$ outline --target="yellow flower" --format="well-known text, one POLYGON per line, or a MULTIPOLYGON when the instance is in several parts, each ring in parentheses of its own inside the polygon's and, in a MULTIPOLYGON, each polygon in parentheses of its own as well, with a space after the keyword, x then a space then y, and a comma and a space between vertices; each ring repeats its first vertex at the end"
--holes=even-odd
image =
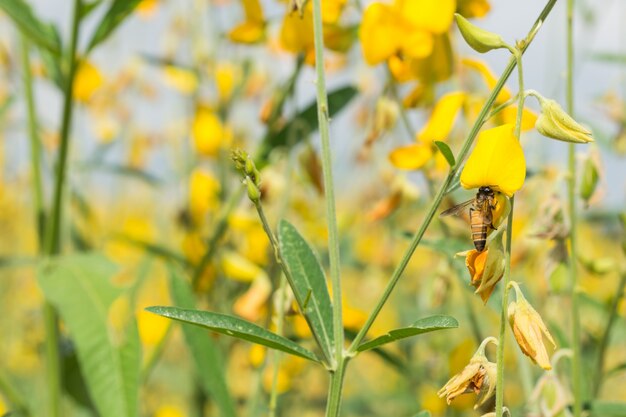
POLYGON ((262 315, 268 299, 271 294, 272 288, 271 283, 267 275, 264 272, 257 275, 249 289, 241 296, 236 300, 233 306, 233 311, 238 315, 250 321, 258 321, 262 315))
POLYGON ((488 186, 495 190, 503 193, 510 197, 522 187, 525 178, 526 170, 525 160, 522 148, 514 134, 514 127, 510 124, 486 130, 480 133, 475 147, 468 159, 461 174, 460 181, 462 186, 467 189, 478 188, 484 186, 488 186))
POLYGON ((200 154, 206 156, 215 156, 223 145, 229 142, 231 137, 230 129, 222 124, 218 116, 206 106, 199 106, 194 117, 192 125, 192 136, 196 150, 200 154))
POLYGON ((453 124, 465 100, 466 94, 462 92, 453 92, 443 95, 435 106, 429 119, 425 126, 417 135, 417 143, 395 149, 389 156, 391 162, 396 168, 410 170, 420 169, 434 156, 436 149, 432 143, 434 141, 444 141, 452 130, 453 124))
POLYGON ((163 75, 165 83, 169 86, 184 94, 190 94, 197 90, 199 82, 196 74, 194 71, 172 65, 168 65, 163 68, 163 75))
POLYGON ((77 101, 85 103, 89 101, 96 92, 101 88, 104 83, 104 77, 97 67, 87 61, 81 61, 78 67, 75 77, 73 89, 73 96, 77 101))
POLYGON ((486 0, 457 0, 457 12, 463 16, 467 18, 473 18, 482 17, 486 15, 490 10, 490 3, 486 0))
POLYGON ((220 101, 225 101, 229 100, 240 75, 237 67, 230 63, 220 63, 216 65, 214 77, 220 101))
POLYGON ((553 339, 541 317, 537 312, 527 301, 517 283, 513 280, 509 285, 514 287, 516 294, 517 301, 509 303, 508 310, 508 317, 513 333, 518 344, 523 353, 527 356, 535 363, 546 370, 552 369, 548 355, 543 340, 544 335, 552 344, 556 349, 556 345, 553 339))
POLYGON ((485 355, 485 348, 488 343, 493 343, 497 345, 497 339, 490 337, 483 341, 472 358, 467 366, 459 373, 450 379, 438 393, 439 397, 445 397, 448 404, 460 395, 473 392, 479 395, 475 407, 477 408, 489 399, 495 392, 496 370, 496 364, 489 361, 485 355))
POLYGON ((148 18, 154 16, 158 7, 159 0, 141 0, 139 4, 136 7, 136 12, 143 18, 148 18))
POLYGON ((470 284, 476 288, 475 293, 479 295, 484 303, 486 304, 494 290, 496 285, 501 279, 504 273, 505 261, 503 252, 501 248, 494 245, 492 245, 485 250, 480 252, 474 249, 467 252, 466 257, 466 266, 470 274, 470 284))
POLYGON ((185 417, 186 413, 182 409, 177 406, 167 404, 160 407, 155 413, 154 417, 185 417))
POLYGON ((435 2, 428 0, 397 0, 394 4, 390 5, 378 2, 370 4, 364 13, 360 30, 360 38, 366 62, 371 65, 376 65, 395 56, 400 55, 411 59, 416 58, 425 58, 432 53, 435 41, 434 37, 447 31, 451 24, 456 5, 456 0, 446 0, 435 2))
POLYGON ((265 25, 263 11, 259 0, 242 0, 245 17, 243 22, 235 26, 229 33, 230 40, 237 43, 252 44, 257 43, 263 40, 265 36, 265 25))
POLYGON ((196 169, 190 174, 189 185, 189 210, 192 219, 195 224, 201 224, 203 219, 209 211, 215 209, 218 203, 218 194, 220 190, 220 184, 211 173, 203 169, 196 169))
POLYGON ((265 275, 265 272, 260 267, 236 252, 229 251, 224 253, 221 260, 221 265, 225 275, 229 278, 243 282, 252 282, 260 276, 265 275))

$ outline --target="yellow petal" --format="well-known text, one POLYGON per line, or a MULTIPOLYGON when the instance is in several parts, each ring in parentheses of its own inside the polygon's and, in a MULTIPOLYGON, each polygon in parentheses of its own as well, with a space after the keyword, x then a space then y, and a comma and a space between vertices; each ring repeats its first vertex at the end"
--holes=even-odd
POLYGON ((419 139, 424 142, 441 141, 445 140, 449 134, 456 118, 465 100, 466 94, 462 92, 452 92, 442 96, 435 106, 427 123, 418 135, 419 139))
POLYGON ((403 0, 401 8, 402 14, 410 23, 416 27, 436 34, 440 34, 445 32, 449 29, 453 19, 453 15, 456 9, 456 0, 440 0, 436 1, 430 0, 403 0))
POLYGON ((381 3, 371 3, 364 12, 359 34, 366 62, 371 65, 376 65, 394 55, 398 50, 402 41, 402 35, 398 23, 398 16, 391 6, 381 3))
POLYGON ((387 60, 387 64, 389 69, 395 80, 399 82, 405 82, 416 78, 416 75, 413 69, 411 64, 413 60, 399 57, 397 55, 393 55, 387 60))
POLYGON ((431 144, 418 143, 398 148, 391 152, 389 156, 391 162, 396 168, 408 170, 413 170, 422 168, 431 158, 433 155, 433 150, 431 144))
POLYGON ((433 35, 429 32, 424 30, 411 30, 404 35, 401 41, 401 50, 403 55, 412 58, 424 58, 428 56, 432 53, 434 45, 433 35))
POLYGON ((146 18, 152 17, 156 12, 158 4, 158 0, 142 0, 136 7, 136 11, 141 17, 146 18))
POLYGON ((98 68, 87 61, 81 61, 76 73, 73 89, 73 96, 77 101, 84 102, 89 101, 94 94, 104 83, 104 78, 98 68))
POLYGON ((227 252, 223 255, 221 265, 225 275, 229 278, 239 281, 246 282, 252 282, 258 277, 264 275, 265 273, 261 268, 244 257, 235 252, 227 252))
POLYGON ((218 116, 209 109, 201 105, 196 112, 192 125, 192 136, 196 150, 200 155, 212 156, 216 155, 221 146, 227 139, 228 135, 218 116))
POLYGON ((219 181, 208 171, 201 169, 197 169, 192 172, 189 181, 189 211, 194 221, 201 223, 202 218, 212 209, 216 208, 218 201, 218 195, 220 188, 219 181))
POLYGON ((324 0, 321 5, 322 11, 322 19, 324 24, 333 24, 337 22, 345 5, 347 1, 345 0, 324 0))
POLYGON ((234 27, 229 33, 229 39, 233 42, 245 44, 254 44, 259 42, 263 40, 265 36, 265 27, 263 23, 254 22, 246 21, 234 27))
MULTIPOLYGON (((474 59, 469 58, 465 58, 460 61, 468 67, 478 72, 486 83, 489 90, 493 89, 497 83, 497 79, 486 63, 482 61, 474 59)), ((510 99, 512 96, 509 90, 505 86, 500 92, 496 100, 497 103, 503 103, 510 99)))
POLYGON ((467 189, 489 186, 498 191, 502 192, 510 197, 522 186, 525 178, 526 168, 524 155, 520 144, 514 135, 514 126, 509 124, 483 131, 479 136, 475 147, 468 159, 462 172, 460 180, 463 187, 467 189))
POLYGON ((245 20, 249 22, 260 23, 264 22, 264 17, 262 8, 260 0, 242 0, 242 4, 244 9, 245 16, 245 20))
POLYGON ((458 0, 457 11, 458 13, 467 18, 472 18, 483 17, 490 11, 491 7, 487 0, 458 0))
MULTIPOLYGON (((528 131, 533 129, 535 125, 538 116, 535 112, 529 109, 525 108, 522 113, 522 118, 521 131, 528 131)), ((501 119, 504 124, 513 124, 516 122, 517 114, 517 106, 513 105, 506 108, 502 110, 501 115, 501 119)))
POLYGON ((225 101, 229 99, 236 83, 239 77, 238 68, 232 64, 228 63, 219 63, 216 67, 214 76, 219 98, 221 101, 225 101))
POLYGON ((307 7, 302 17, 300 17, 299 13, 289 13, 285 15, 280 33, 280 43, 283 48, 290 52, 296 53, 309 51, 314 47, 313 28, 312 14, 307 7))
POLYGON ((166 84, 184 94, 190 94, 196 90, 198 86, 198 80, 196 74, 192 71, 188 69, 177 67, 172 65, 168 65, 163 70, 164 79, 166 84))
POLYGON ((182 409, 174 405, 167 404, 160 407, 159 408, 154 415, 154 417, 183 417, 187 415, 182 409))

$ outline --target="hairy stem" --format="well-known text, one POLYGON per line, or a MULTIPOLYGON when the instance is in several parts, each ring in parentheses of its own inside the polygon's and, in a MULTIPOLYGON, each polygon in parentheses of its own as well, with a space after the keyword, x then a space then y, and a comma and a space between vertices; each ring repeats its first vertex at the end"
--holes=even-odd
MULTIPOLYGON (((569 266, 571 305, 573 358, 572 367, 572 374, 574 405, 574 417, 580 417, 582 413, 582 383, 581 376, 582 364, 580 338, 580 321, 579 304, 577 292, 578 278, 576 261, 577 247, 577 236, 576 229, 577 223, 576 200, 576 174, 575 145, 570 143, 568 147, 568 204, 570 219, 570 247, 569 266)), ((574 0, 568 0, 566 13, 567 51, 566 103, 568 113, 574 118, 573 61, 574 48, 573 39, 573 24, 574 0)))
POLYGON ((340 257, 337 222, 336 218, 334 188, 332 169, 332 161, 330 145, 328 106, 324 67, 324 47, 321 5, 321 0, 313 0, 313 19, 316 75, 317 103, 318 120, 322 152, 321 151, 327 220, 329 239, 329 248, 330 276, 332 287, 334 336, 335 350, 334 367, 340 367, 343 357, 344 335, 342 313, 342 296, 340 274, 340 257))

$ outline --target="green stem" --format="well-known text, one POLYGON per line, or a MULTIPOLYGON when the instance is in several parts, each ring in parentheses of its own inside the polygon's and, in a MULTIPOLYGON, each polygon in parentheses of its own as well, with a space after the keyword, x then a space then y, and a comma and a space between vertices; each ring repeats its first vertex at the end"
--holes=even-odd
POLYGON ((142 382, 146 383, 150 377, 151 374, 162 354, 173 331, 174 327, 170 322, 163 337, 159 341, 153 349, 150 355, 146 361, 140 373, 142 382))
MULTIPOLYGON (((421 240, 449 187, 460 168, 461 164, 467 155, 485 119, 489 114, 497 96, 503 87, 516 66, 516 57, 511 57, 508 64, 481 110, 456 159, 457 163, 450 171, 435 197, 422 224, 413 237, 411 242, 401 261, 394 271, 382 295, 362 328, 353 341, 348 351, 348 355, 354 355, 358 346, 366 335, 385 304, 421 240)), ((532 41, 534 37, 554 6, 557 0, 549 0, 530 30, 525 41, 521 47, 521 53, 523 54, 532 41)))
MULTIPOLYGON (((74 0, 70 48, 66 57, 67 61, 68 73, 64 87, 64 101, 60 134, 60 148, 56 168, 52 210, 46 226, 44 253, 48 256, 57 255, 60 251, 60 233, 61 227, 64 189, 68 156, 73 108, 73 87, 77 64, 76 56, 80 18, 80 12, 81 0, 74 0)), ((61 377, 59 347, 59 327, 57 312, 47 300, 44 304, 44 320, 46 339, 46 347, 48 399, 48 409, 51 417, 60 417, 61 377)))
POLYGON ((496 394, 496 417, 503 417, 504 393, 504 359, 505 335, 507 319, 507 313, 510 276, 511 260, 512 226, 514 207, 514 195, 510 200, 511 208, 507 220, 505 259, 505 268, 503 281, 503 293, 500 326, 497 350, 497 357, 496 361, 497 365, 496 394))
POLYGON ((327 402, 326 415, 328 417, 336 417, 340 415, 340 410, 342 398, 343 384, 346 369, 349 359, 347 358, 342 358, 338 365, 337 369, 331 372, 329 390, 327 402))
POLYGON ((317 103, 318 120, 322 152, 322 161, 327 220, 329 239, 329 246, 330 276, 332 285, 333 305, 333 314, 335 353, 334 366, 339 366, 343 358, 344 338, 342 311, 342 296, 340 276, 340 256, 336 215, 331 153, 330 146, 328 103, 325 81, 324 64, 324 48, 321 6, 321 0, 313 0, 313 19, 316 75, 317 103))
POLYGON ((605 354, 609 344, 610 340, 611 331, 615 321, 618 316, 618 310, 620 302, 624 294, 624 290, 626 286, 626 272, 621 272, 620 279, 617 290, 611 304, 611 307, 609 313, 609 317, 599 346, 599 350, 597 360, 595 380, 593 384, 595 397, 599 395, 602 387, 604 376, 604 368, 605 354))
MULTIPOLYGON (((276 415, 278 392, 278 379, 280 367, 281 355, 277 349, 274 353, 274 365, 269 405, 269 417, 275 417, 276 415)), ((277 314, 276 333, 282 337, 283 333, 285 310, 284 306, 286 297, 286 280, 285 275, 281 274, 278 292, 278 305, 277 314)))
POLYGON ((29 42, 26 36, 21 33, 21 47, 23 79, 24 91, 27 110, 28 130, 30 146, 31 168, 31 172, 33 184, 33 197, 35 209, 35 215, 39 248, 40 252, 43 248, 44 242, 45 210, 43 200, 43 189, 41 171, 41 143, 38 134, 38 127, 33 90, 33 84, 29 52, 30 47, 29 42))
MULTIPOLYGON (((575 144, 568 144, 568 168, 569 172, 568 183, 568 202, 570 218, 570 248, 569 265, 571 305, 573 358, 572 365, 572 374, 574 405, 574 417, 580 417, 582 413, 582 385, 581 374, 582 366, 580 332, 580 321, 579 304, 577 292, 578 278, 576 261, 577 247, 577 239, 576 229, 577 223, 576 200, 576 175, 575 144)), ((574 0, 568 0, 566 13, 567 51, 567 69, 566 94, 567 112, 574 118, 573 62, 574 47, 573 38, 573 24, 574 0)))

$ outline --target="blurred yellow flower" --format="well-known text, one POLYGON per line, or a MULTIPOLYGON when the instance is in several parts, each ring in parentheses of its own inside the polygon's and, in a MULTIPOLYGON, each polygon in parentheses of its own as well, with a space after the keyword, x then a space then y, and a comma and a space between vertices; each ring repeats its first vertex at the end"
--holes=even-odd
POLYGON ((218 116, 212 110, 205 106, 199 106, 196 111, 192 125, 192 136, 196 150, 200 155, 207 156, 215 156, 221 147, 230 142, 231 137, 231 133, 229 128, 223 125, 218 116))
POLYGON ((450 133, 456 118, 463 105, 466 95, 464 92, 453 92, 443 95, 435 106, 429 119, 425 126, 417 135, 417 143, 400 147, 392 151, 389 156, 391 162, 396 168, 410 170, 421 169, 426 163, 430 161, 437 151, 433 143, 435 141, 444 141, 450 133))
POLYGON ((164 405, 160 406, 154 415, 154 417, 186 417, 187 415, 185 411, 181 408, 177 406, 169 404, 164 405))
POLYGON ((164 80, 167 85, 184 94, 190 94, 197 90, 199 81, 195 72, 191 70, 172 65, 166 65, 163 69, 163 74, 164 80))
POLYGON ((208 171, 201 168, 196 168, 191 174, 189 180, 189 210, 192 220, 196 224, 202 224, 204 219, 208 212, 216 208, 218 203, 218 196, 220 189, 220 182, 208 171))
POLYGON ((376 2, 369 5, 364 13, 360 31, 360 38, 366 62, 371 65, 375 65, 398 55, 409 58, 423 58, 429 56, 433 50, 434 44, 434 35, 446 32, 451 25, 456 5, 456 0, 446 0, 435 2, 428 0, 398 0, 391 5, 376 2))
POLYGON ((248 44, 252 44, 257 43, 263 40, 265 36, 265 25, 263 11, 259 0, 242 0, 242 3, 244 11, 244 21, 235 26, 229 33, 229 39, 234 42, 248 44))
POLYGON ((460 181, 462 186, 467 189, 478 188, 484 186, 488 186, 495 190, 503 193, 510 197, 523 186, 526 173, 526 167, 524 155, 522 148, 514 134, 514 125, 509 124, 486 130, 480 133, 475 147, 469 157, 461 174, 460 181))
POLYGON ((227 62, 221 62, 223 63, 218 63, 215 69, 214 79, 218 94, 219 100, 222 102, 229 100, 240 75, 239 67, 227 62))
POLYGON ((243 282, 251 282, 260 276, 265 275, 265 271, 257 265, 236 252, 228 251, 223 254, 221 261, 221 266, 225 275, 229 278, 243 282))
POLYGON ((483 17, 490 11, 491 7, 487 0, 457 0, 457 12, 466 18, 476 18, 483 17))
POLYGON ((85 103, 89 101, 97 91, 101 88, 104 83, 104 78, 99 69, 88 61, 82 60, 79 65, 76 72, 73 89, 73 96, 77 101, 85 103))
POLYGON ((159 0, 141 0, 139 4, 136 7, 136 11, 141 17, 146 18, 152 17, 155 14, 158 7, 159 0))

